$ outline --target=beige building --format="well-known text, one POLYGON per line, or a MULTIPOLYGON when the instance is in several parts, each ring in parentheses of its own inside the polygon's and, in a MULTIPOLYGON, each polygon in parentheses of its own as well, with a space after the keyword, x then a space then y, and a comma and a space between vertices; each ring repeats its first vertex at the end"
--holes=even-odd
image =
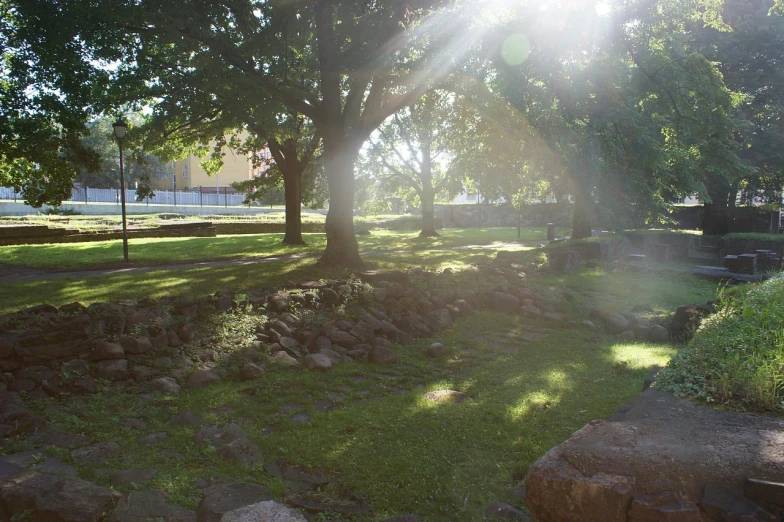
MULTIPOLYGON (((174 190, 176 180, 176 190, 197 190, 200 186, 203 190, 216 189, 221 193, 225 190, 230 193, 234 190, 231 185, 236 182, 246 181, 260 175, 269 168, 267 164, 257 168, 253 168, 250 156, 240 154, 227 147, 224 147, 223 167, 218 173, 211 176, 200 166, 201 159, 193 155, 177 161, 170 162, 167 175, 163 178, 152 180, 153 189, 162 190, 174 190)), ((263 160, 269 159, 269 150, 257 152, 263 160)))

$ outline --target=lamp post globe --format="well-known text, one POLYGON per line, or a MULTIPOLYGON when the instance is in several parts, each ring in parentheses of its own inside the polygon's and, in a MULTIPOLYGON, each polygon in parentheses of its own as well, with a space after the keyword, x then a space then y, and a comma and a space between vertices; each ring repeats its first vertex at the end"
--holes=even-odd
POLYGON ((113 125, 113 133, 118 142, 120 161, 120 184, 121 202, 122 222, 123 254, 124 262, 129 262, 128 247, 126 209, 125 184, 124 175, 123 146, 123 142, 126 136, 127 130, 127 125, 121 116, 113 125))
POLYGON ((117 121, 112 124, 114 131, 114 135, 116 139, 121 140, 125 138, 127 131, 127 125, 121 116, 117 121))

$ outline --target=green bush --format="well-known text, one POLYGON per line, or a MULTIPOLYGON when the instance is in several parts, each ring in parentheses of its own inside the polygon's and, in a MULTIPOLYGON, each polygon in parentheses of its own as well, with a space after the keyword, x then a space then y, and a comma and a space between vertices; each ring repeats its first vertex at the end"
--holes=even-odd
POLYGON ((694 337, 657 376, 656 387, 674 392, 677 396, 694 397, 710 402, 757 410, 784 412, 784 274, 778 274, 765 282, 734 288, 720 293, 717 313, 705 319, 694 337))
POLYGON ((40 210, 40 214, 45 215, 71 216, 76 215, 80 215, 83 213, 71 208, 62 208, 58 206, 53 207, 49 207, 41 211, 40 210))

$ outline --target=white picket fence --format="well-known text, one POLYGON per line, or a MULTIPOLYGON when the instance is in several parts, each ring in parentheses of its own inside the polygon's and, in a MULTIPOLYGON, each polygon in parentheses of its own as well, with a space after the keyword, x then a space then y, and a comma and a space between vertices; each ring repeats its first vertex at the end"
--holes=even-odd
MULTIPOLYGON (((170 205, 211 206, 231 207, 242 205, 244 200, 244 195, 224 193, 221 189, 218 193, 214 192, 172 191, 156 191, 154 196, 143 200, 138 203, 170 205)), ((71 198, 62 203, 83 203, 87 202, 120 203, 120 191, 115 189, 79 188, 73 188, 71 198)), ((21 193, 15 192, 13 188, 0 187, 0 200, 12 200, 23 201, 25 196, 21 193)), ((126 203, 137 203, 137 197, 135 190, 126 190, 126 203)))

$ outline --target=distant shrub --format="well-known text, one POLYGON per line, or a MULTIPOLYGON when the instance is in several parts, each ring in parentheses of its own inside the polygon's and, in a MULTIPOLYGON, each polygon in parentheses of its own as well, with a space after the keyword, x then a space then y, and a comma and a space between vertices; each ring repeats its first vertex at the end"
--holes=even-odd
POLYGON ((694 337, 657 376, 656 387, 674 392, 677 396, 694 397, 710 402, 758 410, 784 412, 784 274, 780 273, 765 282, 737 287, 720 292, 717 313, 705 319, 694 337))
POLYGON ((60 215, 64 216, 77 215, 82 215, 82 212, 76 210, 71 208, 49 207, 39 212, 43 215, 60 215))

